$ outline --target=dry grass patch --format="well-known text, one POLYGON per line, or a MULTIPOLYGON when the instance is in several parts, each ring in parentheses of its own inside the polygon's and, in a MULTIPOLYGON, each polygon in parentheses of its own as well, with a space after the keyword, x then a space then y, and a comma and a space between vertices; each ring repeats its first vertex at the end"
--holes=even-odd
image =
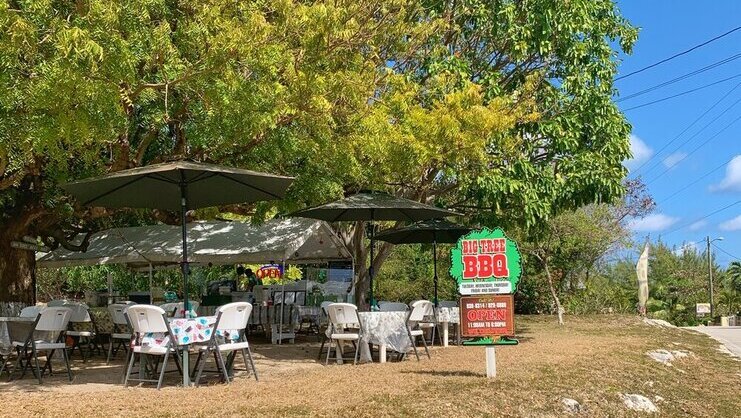
MULTIPOLYGON (((650 327, 633 317, 615 316, 595 316, 569 319, 564 327, 558 327, 552 317, 517 317, 521 345, 497 348, 498 377, 491 381, 484 377, 484 349, 480 347, 434 348, 431 360, 381 364, 322 366, 315 361, 317 343, 289 346, 256 345, 255 350, 261 382, 240 376, 232 385, 215 384, 199 388, 168 387, 160 391, 148 387, 124 388, 115 384, 120 377, 120 366, 97 366, 94 372, 77 360, 76 382, 71 385, 64 383, 63 376, 56 376, 40 387, 31 379, 12 383, 0 382, 0 414, 16 416, 109 416, 113 415, 174 416, 239 415, 281 416, 501 416, 558 416, 564 413, 561 399, 574 398, 583 406, 585 416, 629 416, 637 413, 626 410, 620 397, 623 392, 641 394, 653 400, 658 396, 665 400, 656 402, 661 416, 735 416, 741 408, 741 363, 717 351, 717 343, 705 336, 681 330, 650 327), (691 351, 693 355, 674 361, 671 368, 650 358, 645 353, 658 349, 691 351)), ((173 374, 168 381, 175 384, 177 377, 173 374)))

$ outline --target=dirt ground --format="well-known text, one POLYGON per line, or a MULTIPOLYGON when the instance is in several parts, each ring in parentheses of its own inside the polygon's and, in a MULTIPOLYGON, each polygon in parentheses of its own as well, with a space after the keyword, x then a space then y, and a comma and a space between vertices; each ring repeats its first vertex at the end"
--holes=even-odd
POLYGON ((718 343, 705 336, 690 331, 649 326, 634 317, 615 316, 569 317, 565 326, 559 327, 552 316, 528 317, 517 316, 519 346, 497 347, 498 376, 494 379, 485 378, 484 347, 434 347, 432 358, 380 364, 326 366, 316 361, 319 344, 314 340, 300 340, 294 345, 272 346, 255 340, 253 345, 260 382, 242 374, 229 386, 212 379, 203 388, 176 387, 179 380, 176 373, 168 373, 166 387, 159 391, 150 386, 123 388, 120 384, 123 360, 122 355, 108 367, 99 358, 84 364, 79 358, 74 361, 74 381, 69 384, 60 364, 55 365, 55 375, 39 385, 30 377, 10 382, 0 381, 0 416, 369 416, 560 416, 565 414, 562 398, 571 398, 580 402, 583 416, 633 416, 641 414, 626 409, 620 394, 641 394, 654 401, 661 416, 690 416, 735 417, 741 410, 741 361, 718 351, 718 343), (689 351, 689 355, 666 366, 648 357, 646 353, 657 349, 689 351))

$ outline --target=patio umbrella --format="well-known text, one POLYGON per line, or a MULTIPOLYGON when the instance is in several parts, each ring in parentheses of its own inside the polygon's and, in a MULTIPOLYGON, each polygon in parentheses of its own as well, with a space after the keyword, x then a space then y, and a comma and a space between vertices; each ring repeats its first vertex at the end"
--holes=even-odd
POLYGON ((434 289, 434 303, 436 308, 438 305, 438 285, 437 262, 437 243, 456 243, 461 236, 467 234, 472 229, 457 225, 441 219, 434 219, 419 222, 397 229, 383 231, 376 236, 376 239, 394 244, 428 243, 432 243, 433 247, 433 257, 434 273, 433 277, 434 289))
POLYGON ((415 222, 423 220, 460 215, 452 211, 424 204, 407 199, 393 196, 382 192, 363 192, 332 202, 323 205, 294 212, 291 216, 305 217, 323 220, 330 222, 347 221, 370 221, 370 256, 369 277, 370 281, 369 298, 371 305, 373 302, 373 285, 374 273, 372 263, 374 255, 375 233, 373 225, 375 221, 404 221, 415 222))
MULTIPOLYGON (((188 310, 188 258, 186 212, 192 209, 222 205, 279 199, 283 198, 293 178, 280 176, 240 169, 185 161, 158 164, 116 172, 111 174, 66 184, 61 187, 75 197, 85 206, 145 208, 179 211, 181 219, 182 247, 182 263, 184 306, 188 310)), ((188 384, 187 373, 184 373, 184 384, 188 384)))

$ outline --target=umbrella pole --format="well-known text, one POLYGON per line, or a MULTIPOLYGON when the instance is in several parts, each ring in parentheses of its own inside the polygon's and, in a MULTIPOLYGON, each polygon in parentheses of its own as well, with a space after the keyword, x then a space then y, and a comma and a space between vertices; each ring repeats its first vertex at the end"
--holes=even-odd
MULTIPOLYGON (((184 315, 185 319, 189 317, 188 292, 188 276, 189 272, 188 259, 187 236, 186 214, 188 206, 187 195, 187 185, 183 171, 180 172, 181 178, 180 186, 181 196, 181 211, 182 251, 183 257, 181 267, 183 278, 183 293, 184 315)), ((182 362, 183 380, 183 386, 187 387, 190 386, 189 369, 189 356, 187 350, 183 350, 182 362)))
POLYGON ((438 306, 438 285, 437 262, 437 245, 436 240, 433 240, 433 259, 434 273, 433 277, 434 291, 434 305, 436 309, 438 306))
POLYGON ((373 267, 375 239, 374 222, 373 210, 371 210, 370 231, 370 250, 369 275, 369 311, 373 311, 374 294, 374 290, 373 286, 374 282, 374 274, 373 267))

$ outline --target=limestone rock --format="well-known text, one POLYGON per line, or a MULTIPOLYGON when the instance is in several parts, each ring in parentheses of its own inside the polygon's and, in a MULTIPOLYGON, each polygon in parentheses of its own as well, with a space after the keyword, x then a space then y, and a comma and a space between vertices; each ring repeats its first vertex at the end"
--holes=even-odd
POLYGON ((569 413, 576 414, 580 413, 582 410, 582 408, 579 402, 573 399, 567 398, 563 398, 561 402, 562 402, 565 411, 569 413))
POLYGON ((658 412, 658 408, 656 406, 651 400, 642 395, 636 394, 619 394, 624 403, 627 408, 636 411, 646 412, 650 413, 654 413, 658 412))

